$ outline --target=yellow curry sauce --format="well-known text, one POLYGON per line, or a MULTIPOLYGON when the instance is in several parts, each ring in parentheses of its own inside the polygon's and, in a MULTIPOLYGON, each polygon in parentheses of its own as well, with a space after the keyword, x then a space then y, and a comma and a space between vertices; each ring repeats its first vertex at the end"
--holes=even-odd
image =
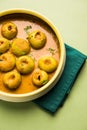
MULTIPOLYGON (((42 49, 36 50, 31 47, 31 49, 28 55, 29 55, 34 59, 35 63, 35 68, 38 68, 37 64, 38 60, 41 56, 48 55, 55 57, 55 58, 59 63, 59 59, 60 55, 59 54, 60 52, 58 44, 58 40, 54 33, 50 28, 50 27, 38 19, 36 17, 36 19, 32 17, 27 18, 27 15, 25 18, 23 13, 19 19, 20 13, 19 16, 16 14, 13 15, 15 16, 11 15, 13 16, 7 15, 9 16, 5 16, 2 18, 0 18, 0 37, 2 37, 1 32, 1 27, 3 23, 3 22, 10 21, 16 24, 18 31, 18 33, 16 37, 18 38, 22 38, 27 40, 27 38, 28 34, 26 34, 35 30, 39 30, 45 33, 45 34, 47 38, 46 44, 45 45, 42 49), (27 28, 28 26, 28 30, 27 28)), ((3 85, 2 78, 4 74, 3 72, 0 72, 0 91, 8 92, 11 93, 20 94, 30 92, 35 90, 39 88, 33 84, 32 81, 32 74, 33 72, 29 74, 25 75, 22 75, 22 82, 20 86, 15 90, 10 90, 3 85)), ((55 73, 55 72, 49 74, 49 81, 55 73)))

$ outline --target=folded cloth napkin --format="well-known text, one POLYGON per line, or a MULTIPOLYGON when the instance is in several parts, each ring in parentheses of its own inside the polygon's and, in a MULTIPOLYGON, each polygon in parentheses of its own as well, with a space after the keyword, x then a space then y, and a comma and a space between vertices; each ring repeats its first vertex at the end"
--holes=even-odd
POLYGON ((50 112, 54 113, 61 105, 63 105, 64 102, 72 87, 75 80, 76 80, 77 76, 79 73, 83 65, 86 60, 87 56, 83 54, 77 50, 71 47, 66 44, 65 43, 66 53, 66 62, 64 70, 60 79, 58 82, 48 93, 41 97, 33 101, 35 102, 35 103, 39 105, 43 108, 49 111, 50 112))

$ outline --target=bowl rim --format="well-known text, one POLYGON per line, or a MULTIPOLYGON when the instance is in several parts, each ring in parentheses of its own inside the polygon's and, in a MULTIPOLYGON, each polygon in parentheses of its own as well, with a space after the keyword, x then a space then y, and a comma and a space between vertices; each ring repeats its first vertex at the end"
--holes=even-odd
MULTIPOLYGON (((61 36, 58 29, 55 27, 54 23, 51 22, 47 17, 42 14, 38 12, 33 10, 23 9, 7 9, 9 10, 5 10, 1 12, 0 13, 0 17, 4 16, 5 15, 17 13, 23 13, 32 15, 38 17, 42 20, 46 22, 52 29, 55 33, 58 38, 60 47, 61 49, 61 56, 58 67, 53 77, 47 84, 40 88, 34 91, 26 93, 21 94, 17 94, 7 93, 0 90, 0 98, 3 100, 4 95, 7 99, 7 97, 12 98, 30 97, 36 95, 38 95, 39 98, 41 96, 37 94, 40 93, 43 91, 44 91, 42 95, 43 95, 53 87, 53 83, 55 85, 56 83, 59 79, 63 71, 65 64, 66 59, 66 55, 65 46, 61 36), (48 87, 48 89, 45 93, 45 91, 48 87), (50 86, 51 84, 51 88, 50 86)), ((37 98, 36 96, 35 99, 37 98)), ((33 100, 33 97, 32 98, 33 100)))

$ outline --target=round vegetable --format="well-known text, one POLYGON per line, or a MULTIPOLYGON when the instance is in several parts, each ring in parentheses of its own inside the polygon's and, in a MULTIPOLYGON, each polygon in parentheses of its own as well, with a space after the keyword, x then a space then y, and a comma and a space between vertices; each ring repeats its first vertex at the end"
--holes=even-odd
POLYGON ((33 72, 32 79, 32 80, 35 85, 40 87, 41 86, 45 85, 49 80, 48 75, 45 71, 38 69, 37 69, 33 72))
POLYGON ((10 40, 16 37, 18 31, 17 30, 17 26, 12 22, 7 22, 3 23, 3 25, 1 27, 1 33, 3 36, 4 37, 10 40))
POLYGON ((30 33, 29 34, 28 39, 31 45, 34 49, 41 49, 43 46, 44 48, 44 46, 46 42, 46 37, 45 33, 42 32, 38 30, 34 31, 30 33))
POLYGON ((20 56, 28 54, 30 50, 30 46, 28 42, 24 39, 18 38, 17 38, 13 40, 11 48, 12 53, 16 55, 16 56, 20 56))
POLYGON ((15 66, 15 57, 10 53, 5 53, 1 55, 0 58, 0 71, 5 72, 12 70, 15 66))
POLYGON ((8 72, 5 74, 4 74, 3 78, 3 82, 6 87, 12 90, 15 89, 16 89, 20 86, 22 79, 20 74, 15 70, 8 72))
POLYGON ((39 68, 49 73, 53 72, 57 69, 58 63, 56 59, 54 57, 50 56, 46 56, 42 57, 39 59, 38 64, 39 68))
POLYGON ((5 38, 0 38, 0 53, 5 53, 9 48, 10 44, 9 40, 8 40, 5 38))
POLYGON ((34 68, 34 60, 29 56, 22 56, 18 58, 16 62, 16 66, 18 71, 22 74, 28 74, 32 72, 34 68))

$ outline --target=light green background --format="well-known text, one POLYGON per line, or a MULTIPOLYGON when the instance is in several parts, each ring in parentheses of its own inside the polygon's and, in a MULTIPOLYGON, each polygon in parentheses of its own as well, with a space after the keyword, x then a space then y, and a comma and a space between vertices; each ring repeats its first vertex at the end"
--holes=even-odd
MULTIPOLYGON (((35 104, 31 102, 25 103, 11 103, 3 101, 0 101, 0 130, 51 130, 87 130, 87 60, 79 75, 68 98, 65 103, 63 107, 58 110, 55 115, 52 115, 42 109, 35 104)), ((0 0, 0 11, 1 11, 14 8, 22 8, 34 10, 44 15, 54 23, 59 30, 63 38, 64 42, 65 42, 84 53, 85 54, 87 54, 87 0, 0 0)))

